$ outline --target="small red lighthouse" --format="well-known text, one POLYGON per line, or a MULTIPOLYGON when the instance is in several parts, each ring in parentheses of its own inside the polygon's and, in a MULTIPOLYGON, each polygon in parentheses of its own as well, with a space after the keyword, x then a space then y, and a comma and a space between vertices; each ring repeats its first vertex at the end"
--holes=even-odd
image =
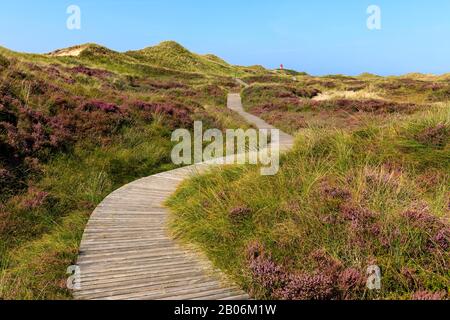
POLYGON ((282 63, 280 66, 280 70, 284 70, 284 65, 282 63))

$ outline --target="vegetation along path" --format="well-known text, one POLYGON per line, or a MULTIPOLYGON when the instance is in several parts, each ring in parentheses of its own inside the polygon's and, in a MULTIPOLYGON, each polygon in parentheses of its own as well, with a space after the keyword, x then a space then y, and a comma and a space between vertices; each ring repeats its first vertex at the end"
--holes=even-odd
MULTIPOLYGON (((167 231, 168 209, 164 208, 164 203, 182 181, 191 175, 205 172, 214 162, 202 163, 158 174, 132 182, 109 195, 94 211, 84 233, 77 264, 80 268, 80 288, 74 291, 75 299, 168 299, 172 300, 185 299, 247 299, 248 295, 227 280, 221 272, 213 268, 207 259, 202 256, 197 250, 183 247, 169 236, 167 231)), ((239 94, 229 94, 228 99, 228 107, 239 114, 256 127, 262 129, 272 129, 273 127, 262 120, 244 111, 239 94)), ((280 132, 280 150, 287 150, 293 146, 293 136, 280 132)))

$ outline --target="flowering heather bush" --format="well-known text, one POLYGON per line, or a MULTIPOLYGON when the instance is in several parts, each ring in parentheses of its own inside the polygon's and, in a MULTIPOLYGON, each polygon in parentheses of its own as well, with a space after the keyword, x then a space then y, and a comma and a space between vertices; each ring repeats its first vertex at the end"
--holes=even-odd
POLYGON ((270 112, 277 111, 286 111, 288 110, 287 105, 283 104, 267 103, 268 104, 259 105, 252 109, 252 112, 257 115, 261 115, 266 114, 270 112))
MULTIPOLYGON (((359 296, 365 290, 365 286, 367 279, 365 275, 358 269, 353 267, 346 268, 342 262, 337 259, 332 257, 323 250, 317 250, 311 253, 310 258, 315 262, 317 274, 322 274, 321 279, 327 280, 332 282, 333 290, 323 291, 324 293, 333 294, 329 299, 352 299, 359 296)), ((367 265, 373 264, 368 261, 367 265)))
POLYGON ((187 127, 192 124, 192 120, 189 114, 189 109, 185 106, 179 104, 173 103, 149 103, 141 101, 137 101, 130 104, 131 109, 135 110, 139 112, 143 112, 145 117, 152 120, 153 114, 161 114, 167 116, 169 120, 173 126, 187 127))
POLYGON ((286 285, 288 279, 286 272, 283 268, 272 261, 271 257, 267 255, 262 245, 256 241, 249 244, 247 250, 247 254, 250 272, 255 281, 265 290, 265 292, 269 297, 275 294, 275 292, 286 285))
POLYGON ((293 90, 293 92, 297 98, 298 97, 310 99, 315 97, 321 93, 321 91, 315 88, 301 88, 295 87, 293 90))
POLYGON ((443 148, 448 144, 450 137, 450 130, 449 126, 443 123, 439 124, 425 129, 416 135, 416 139, 421 143, 427 145, 438 148, 443 148))
POLYGON ((343 219, 350 222, 352 228, 356 230, 367 229, 376 219, 377 215, 369 210, 359 207, 355 205, 346 203, 341 208, 341 213, 343 219))
POLYGON ((266 253, 262 245, 257 242, 252 242, 247 249, 247 254, 250 272, 255 282, 264 289, 264 294, 271 298, 285 300, 326 300, 342 298, 349 298, 354 296, 362 291, 366 280, 360 271, 354 268, 343 268, 343 265, 338 261, 333 259, 322 251, 317 251, 312 253, 311 257, 317 264, 317 270, 311 273, 299 272, 290 272, 284 267, 274 262, 269 254, 266 253))
POLYGON ((409 222, 416 227, 428 229, 433 229, 438 226, 442 226, 442 222, 434 215, 430 211, 429 207, 424 202, 416 204, 410 209, 402 213, 402 216, 409 222))
MULTIPOLYGON (((0 80, 0 164, 3 176, 1 190, 11 192, 24 187, 23 179, 29 174, 41 172, 41 163, 48 161, 55 152, 69 152, 74 144, 88 140, 104 143, 132 120, 128 109, 106 100, 110 97, 120 97, 120 93, 109 91, 115 89, 103 89, 105 100, 82 95, 90 91, 79 89, 86 84, 78 82, 69 75, 83 74, 88 77, 101 78, 106 84, 112 74, 108 71, 79 66, 72 68, 65 68, 58 64, 45 65, 27 64, 16 61, 7 74, 0 80), (61 84, 72 84, 69 88, 61 87, 61 84)), ((153 120, 153 114, 159 113, 165 115, 166 122, 173 127, 179 126, 188 127, 192 122, 190 117, 191 109, 181 104, 162 102, 142 105, 132 113, 136 120, 153 120)), ((165 88, 185 88, 181 83, 165 81, 160 87, 158 81, 153 81, 154 87, 165 88)), ((128 95, 124 95, 123 101, 130 99, 128 95)))
POLYGON ((266 75, 259 75, 257 76, 251 76, 243 78, 244 81, 249 84, 260 83, 288 83, 292 82, 292 80, 288 78, 284 78, 276 76, 266 75))
POLYGON ((0 177, 2 182, 7 179, 11 178, 12 176, 12 175, 7 169, 1 168, 0 171, 0 177))
POLYGON ((224 87, 230 90, 238 90, 240 89, 240 85, 234 80, 229 78, 223 77, 221 77, 212 83, 220 87, 224 87))
POLYGON ((79 102, 76 100, 83 100, 80 97, 72 99, 59 95, 54 95, 56 96, 51 96, 49 99, 49 105, 48 109, 51 116, 54 116, 60 113, 65 113, 69 111, 73 110, 77 108, 79 102))
POLYGON ((351 196, 350 192, 347 190, 334 185, 332 185, 327 182, 323 182, 320 187, 322 196, 329 199, 345 200, 349 199, 351 196))
POLYGON ((331 117, 336 115, 336 112, 344 112, 348 114, 357 113, 366 113, 370 114, 383 115, 387 113, 405 113, 409 114, 418 110, 418 106, 411 104, 389 102, 382 100, 351 100, 345 99, 320 101, 296 98, 291 97, 273 99, 270 103, 254 104, 251 109, 252 113, 263 117, 271 123, 278 124, 272 121, 275 113, 282 113, 277 117, 283 122, 289 122, 292 117, 297 113, 302 112, 313 112, 317 114, 322 114, 322 117, 331 117))
POLYGON ((355 292, 361 292, 364 288, 367 279, 358 269, 354 268, 346 268, 339 274, 338 279, 338 286, 339 290, 343 293, 343 299, 348 299, 352 297, 352 293, 354 295, 355 292))
POLYGON ((76 136, 76 140, 87 139, 94 137, 104 138, 116 133, 130 121, 127 114, 123 112, 106 112, 102 110, 90 112, 74 112, 67 116, 60 114, 58 121, 65 123, 74 128, 74 135, 76 136))
POLYGON ((29 210, 38 208, 45 204, 48 198, 49 194, 49 193, 39 190, 33 187, 32 187, 28 190, 28 194, 27 194, 25 199, 23 199, 22 203, 22 207, 25 209, 29 210))
POLYGON ((75 84, 76 82, 75 80, 60 71, 59 66, 58 64, 54 64, 44 68, 43 72, 48 76, 51 80, 56 81, 60 80, 61 81, 68 84, 75 84))
POLYGON ((420 231, 426 236, 426 246, 430 251, 447 252, 449 247, 450 239, 450 227, 445 219, 440 219, 431 213, 429 207, 424 204, 418 204, 410 209, 402 213, 402 217, 408 222, 408 224, 420 231))
POLYGON ((61 149, 68 141, 70 135, 66 128, 54 118, 49 117, 40 112, 32 110, 27 107, 20 107, 16 126, 10 123, 3 123, 3 126, 6 130, 8 144, 16 150, 15 153, 24 156, 29 156, 42 154, 46 153, 45 149, 61 149))
MULTIPOLYGON (((57 87, 58 82, 45 82, 39 78, 35 79, 36 74, 28 74, 29 69, 37 73, 45 73, 53 80, 61 80, 66 83, 73 82, 71 78, 66 77, 65 73, 74 74, 83 74, 89 77, 96 77, 105 80, 112 74, 108 71, 79 66, 68 69, 56 64, 42 67, 32 64, 23 70, 18 67, 22 66, 17 64, 5 80, 0 82, 0 147, 4 155, 0 158, 2 165, 11 175, 15 176, 21 172, 37 172, 38 165, 34 165, 40 161, 46 162, 52 153, 59 151, 67 151, 76 143, 87 139, 105 141, 123 127, 131 121, 129 110, 111 102, 79 95, 74 95, 57 87), (20 93, 24 83, 30 99, 36 106, 45 101, 45 108, 32 108, 23 101, 20 93), (29 161, 25 159, 33 159, 36 161, 29 161), (43 95, 43 99, 36 98, 43 95)), ((148 104, 144 103, 134 109, 133 115, 137 119, 152 120, 155 113, 164 114, 170 126, 189 126, 192 122, 190 118, 191 111, 185 106, 174 103, 158 103, 148 104)), ((153 81, 153 86, 161 88, 180 88, 185 86, 175 82, 166 81, 160 87, 158 82, 153 81)), ((104 96, 117 96, 116 92, 104 96)))
POLYGON ((80 108, 81 111, 89 112, 100 111, 107 113, 118 113, 120 110, 118 106, 114 104, 98 100, 92 100, 87 102, 86 102, 81 105, 80 108))
POLYGON ((393 91, 401 89, 405 89, 412 90, 416 91, 425 90, 430 87, 430 83, 425 81, 405 78, 406 79, 388 80, 383 81, 377 83, 376 86, 381 89, 393 91))
POLYGON ((417 291, 419 292, 415 292, 412 296, 412 300, 443 300, 446 298, 447 294, 446 292, 437 292, 421 291, 417 291))
POLYGON ((364 177, 365 181, 369 186, 374 187, 378 186, 391 187, 397 187, 399 186, 402 173, 402 168, 397 168, 389 164, 383 166, 380 168, 372 168, 368 167, 364 168, 364 177))
POLYGON ((318 95, 321 92, 317 89, 313 88, 301 87, 285 85, 275 85, 257 85, 246 88, 243 92, 244 103, 245 102, 252 104, 262 101, 267 102, 268 98, 275 99, 298 98, 312 98, 318 95))
POLYGON ((53 85, 42 80, 33 80, 28 83, 29 87, 29 93, 32 95, 42 95, 47 94, 51 92, 58 92, 60 89, 53 85))
POLYGON ((416 270, 412 268, 408 267, 402 267, 400 271, 400 274, 406 282, 409 287, 413 287, 417 281, 417 277, 416 270))
POLYGON ((290 275, 286 285, 281 288, 277 289, 274 295, 277 299, 286 300, 330 300, 336 297, 336 293, 334 291, 334 284, 331 277, 321 274, 315 274, 311 275, 307 274, 297 274, 293 275, 290 275))
POLYGON ((343 267, 342 263, 338 260, 330 256, 328 253, 321 249, 319 249, 312 252, 309 257, 314 263, 315 264, 317 269, 321 269, 322 271, 326 271, 329 275, 333 275, 335 276, 343 267))
POLYGON ((27 80, 32 79, 32 76, 29 74, 21 70, 16 69, 12 69, 9 74, 9 78, 13 80, 27 80))
POLYGON ((151 80, 147 80, 142 84, 144 85, 154 89, 161 89, 165 90, 174 89, 186 89, 189 87, 184 84, 179 82, 173 81, 161 81, 151 80))
POLYGON ((226 91, 217 85, 213 84, 207 84, 209 85, 202 86, 201 89, 201 94, 205 95, 209 97, 218 97, 224 99, 226 96, 226 91))
POLYGON ((450 101, 450 87, 447 83, 447 85, 438 86, 437 88, 432 88, 432 92, 429 95, 428 100, 432 102, 450 101))
POLYGON ((439 248, 444 252, 448 252, 449 248, 450 238, 450 227, 446 226, 448 227, 443 226, 433 237, 432 240, 433 245, 439 248))
POLYGON ((400 103, 382 100, 371 99, 367 100, 359 100, 339 99, 336 100, 325 101, 315 102, 310 102, 312 108, 325 109, 344 110, 348 112, 359 112, 382 113, 397 113, 395 112, 411 113, 418 110, 418 105, 407 103, 400 103))
POLYGON ((109 71, 97 69, 94 69, 83 66, 80 65, 69 69, 67 71, 71 73, 78 74, 83 74, 90 77, 105 78, 106 78, 112 75, 109 71))

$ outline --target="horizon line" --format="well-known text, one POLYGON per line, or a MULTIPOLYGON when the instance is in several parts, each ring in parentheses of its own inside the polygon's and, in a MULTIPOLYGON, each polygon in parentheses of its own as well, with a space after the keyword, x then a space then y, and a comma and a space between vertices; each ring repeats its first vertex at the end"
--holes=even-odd
MULTIPOLYGON (((130 49, 124 51, 116 49, 100 43, 90 41, 82 43, 74 44, 67 46, 60 46, 55 49, 51 49, 50 51, 42 52, 19 51, 0 44, 0 47, 13 52, 21 54, 40 55, 48 55, 57 51, 67 49, 74 47, 92 45, 96 45, 118 53, 125 54, 132 51, 137 51, 156 46, 166 42, 172 42, 177 44, 188 50, 191 53, 199 55, 205 55, 212 54, 222 59, 229 64, 233 66, 251 67, 252 66, 261 66, 270 71, 281 70, 280 68, 273 68, 268 66, 263 63, 256 63, 248 65, 240 64, 232 64, 215 53, 210 52, 204 53, 198 53, 193 51, 179 42, 174 40, 163 40, 140 48, 130 49)), ((450 74, 450 69, 448 72, 438 73, 415 71, 399 74, 390 74, 376 73, 364 71, 357 73, 331 73, 315 74, 302 70, 291 68, 284 66, 284 70, 292 70, 301 73, 303 72, 310 76, 316 77, 337 76, 341 76, 358 77, 367 74, 380 77, 403 77, 416 74, 418 75, 438 77, 444 76, 450 74)))

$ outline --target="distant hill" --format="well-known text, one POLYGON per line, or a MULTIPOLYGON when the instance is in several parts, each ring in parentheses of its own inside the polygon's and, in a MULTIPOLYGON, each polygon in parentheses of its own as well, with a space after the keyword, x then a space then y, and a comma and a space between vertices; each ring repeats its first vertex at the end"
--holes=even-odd
POLYGON ((102 46, 90 43, 57 50, 48 54, 48 56, 61 58, 89 60, 93 63, 98 64, 105 64, 117 67, 136 69, 137 66, 160 68, 184 72, 207 74, 211 75, 240 76, 250 73, 251 74, 264 73, 268 71, 264 68, 260 66, 243 67, 231 65, 224 60, 217 56, 212 54, 201 55, 192 52, 176 42, 172 41, 166 41, 154 46, 149 47, 139 50, 130 51, 122 53, 114 51, 102 46))
POLYGON ((361 74, 357 77, 359 78, 366 79, 376 79, 381 78, 381 76, 374 74, 366 72, 361 74))
POLYGON ((236 67, 231 65, 214 55, 201 55, 193 53, 174 41, 167 41, 155 46, 136 51, 130 51, 125 54, 142 62, 157 66, 178 70, 192 72, 197 72, 211 74, 224 74, 229 75, 241 71, 236 67))
POLYGON ((289 69, 276 69, 275 71, 276 73, 291 76, 306 76, 309 75, 305 72, 299 72, 295 70, 289 69))

